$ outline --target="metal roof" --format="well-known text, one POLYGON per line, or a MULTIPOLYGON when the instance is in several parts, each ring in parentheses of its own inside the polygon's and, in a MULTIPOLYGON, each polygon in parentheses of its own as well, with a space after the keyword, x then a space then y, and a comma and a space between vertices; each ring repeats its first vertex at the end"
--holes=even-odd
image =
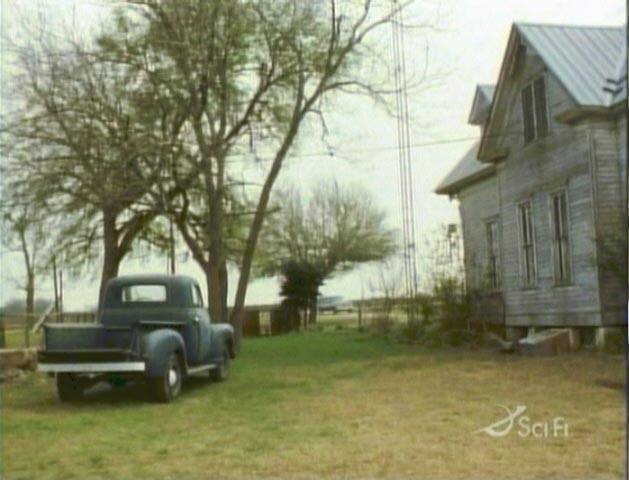
MULTIPOLYGON (((601 27, 554 25, 515 23, 513 28, 519 33, 525 44, 539 55, 578 106, 610 107, 627 99, 627 35, 626 27, 601 27)), ((480 142, 477 142, 465 155, 434 191, 439 194, 453 194, 465 186, 490 174, 492 165, 477 161, 480 142)), ((470 118, 470 123, 477 123, 486 101, 493 103, 496 87, 491 85, 478 85, 470 118)))
POLYGON ((496 85, 490 84, 480 84, 482 85, 478 85, 478 89, 484 94, 486 98, 489 103, 492 103, 494 94, 495 93, 496 85))
POLYGON ((468 119, 468 123, 476 125, 480 125, 484 123, 489 113, 495 91, 495 85, 489 85, 486 84, 482 85, 477 85, 470 113, 468 119))
POLYGON ((627 97, 626 81, 622 79, 623 67, 625 77, 627 59, 626 50, 627 34, 626 27, 600 27, 578 26, 548 25, 517 23, 514 26, 520 34, 525 43, 537 53, 579 106, 599 106, 608 107, 627 97), (609 84, 609 80, 615 81, 620 92, 610 95, 606 88, 609 84))
POLYGON ((452 194, 457 192, 465 186, 492 173, 494 166, 493 164, 482 163, 477 160, 479 142, 477 141, 473 146, 443 180, 435 190, 436 194, 452 194))
POLYGON ((624 44, 623 52, 618 62, 616 73, 613 78, 608 79, 608 85, 606 89, 608 93, 608 103, 612 105, 627 98, 627 45, 624 44))

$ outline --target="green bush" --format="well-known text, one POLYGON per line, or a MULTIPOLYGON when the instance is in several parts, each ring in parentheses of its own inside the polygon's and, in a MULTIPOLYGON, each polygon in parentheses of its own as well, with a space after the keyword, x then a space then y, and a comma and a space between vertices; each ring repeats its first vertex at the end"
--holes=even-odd
POLYGON ((380 335, 386 335, 390 333, 393 323, 391 315, 381 313, 376 315, 372 317, 371 322, 371 329, 376 333, 380 335))
POLYGON ((614 331, 610 333, 606 336, 603 351, 607 353, 616 354, 621 354, 626 352, 627 346, 627 329, 618 329, 618 331, 614 331))
POLYGON ((419 306, 419 310, 422 316, 423 322, 430 322, 436 310, 435 307, 435 303, 433 297, 429 296, 420 296, 418 299, 419 306))
POLYGON ((467 321, 471 314, 471 303, 469 297, 465 292, 464 281, 456 277, 443 277, 436 281, 434 287, 434 298, 440 308, 440 321, 442 328, 446 330, 459 329, 465 329, 467 326, 467 321))

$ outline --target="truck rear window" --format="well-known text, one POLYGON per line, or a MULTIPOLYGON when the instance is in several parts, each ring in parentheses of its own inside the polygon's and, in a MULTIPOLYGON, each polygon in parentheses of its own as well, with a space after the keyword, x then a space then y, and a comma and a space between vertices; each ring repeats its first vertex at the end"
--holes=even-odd
POLYGON ((165 303, 167 300, 167 290, 165 285, 159 285, 144 284, 140 285, 128 285, 123 287, 121 299, 123 304, 148 302, 153 303, 165 303))

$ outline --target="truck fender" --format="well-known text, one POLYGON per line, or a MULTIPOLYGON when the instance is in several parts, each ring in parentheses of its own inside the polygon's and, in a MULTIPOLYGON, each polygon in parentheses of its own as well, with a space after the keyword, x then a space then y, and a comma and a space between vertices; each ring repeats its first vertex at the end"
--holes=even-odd
POLYGON ((140 352, 146 363, 145 375, 149 377, 157 377, 161 376, 166 368, 168 360, 173 353, 180 355, 181 366, 185 373, 187 366, 185 347, 183 339, 180 333, 172 329, 160 329, 148 333, 141 338, 140 343, 140 352))

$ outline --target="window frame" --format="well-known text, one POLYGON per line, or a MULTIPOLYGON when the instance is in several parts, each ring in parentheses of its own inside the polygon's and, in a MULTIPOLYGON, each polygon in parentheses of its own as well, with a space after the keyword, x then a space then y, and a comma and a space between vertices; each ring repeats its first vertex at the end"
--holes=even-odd
POLYGON ((524 145, 528 145, 536 142, 537 140, 546 136, 550 133, 550 120, 547 83, 547 78, 546 74, 542 74, 528 81, 521 87, 519 96, 522 120, 522 126, 524 141, 524 145), (524 97, 526 89, 530 89, 530 103, 529 107, 531 112, 532 134, 531 139, 527 138, 527 130, 526 125, 528 125, 524 97), (541 97, 544 103, 544 108, 543 115, 545 126, 545 131, 540 133, 540 119, 538 106, 538 102, 541 97), (538 97, 538 88, 536 85, 538 81, 543 81, 543 96, 538 97))
POLYGON ((199 286, 195 284, 191 284, 191 295, 193 306, 193 307, 198 308, 203 308, 204 306, 203 298, 202 293, 199 286), (195 303, 195 295, 198 299, 200 303, 195 303))
POLYGON ((559 286, 572 285, 573 281, 572 248, 570 230, 570 218, 569 197, 567 188, 562 188, 549 193, 549 221, 551 248, 551 254, 553 269, 553 277, 555 286, 559 286), (564 200, 564 211, 560 212, 564 225, 559 227, 566 229, 561 232, 559 237, 557 237, 556 209, 555 200, 562 197, 564 200), (564 267, 558 273, 558 267, 564 267), (561 254, 561 259, 556 258, 561 254))
POLYGON ((535 225, 534 218, 533 202, 532 198, 518 203, 516 207, 518 230, 518 252, 520 272, 520 280, 522 287, 526 289, 535 288, 537 284, 538 270, 537 263, 535 225), (523 209, 528 206, 528 229, 524 230, 523 217, 523 209), (525 232, 528 232, 527 238, 525 238, 525 232), (530 244, 526 241, 530 239, 530 244), (530 266, 532 271, 528 270, 530 266))
POLYGON ((159 305, 163 305, 168 304, 170 300, 169 295, 170 295, 168 286, 166 284, 157 282, 159 283, 131 283, 121 286, 120 291, 120 304, 125 307, 136 305, 148 305, 152 304, 159 305), (126 298, 128 294, 133 293, 133 290, 137 289, 141 290, 154 288, 158 287, 160 292, 164 294, 159 300, 153 299, 142 300, 126 298))

